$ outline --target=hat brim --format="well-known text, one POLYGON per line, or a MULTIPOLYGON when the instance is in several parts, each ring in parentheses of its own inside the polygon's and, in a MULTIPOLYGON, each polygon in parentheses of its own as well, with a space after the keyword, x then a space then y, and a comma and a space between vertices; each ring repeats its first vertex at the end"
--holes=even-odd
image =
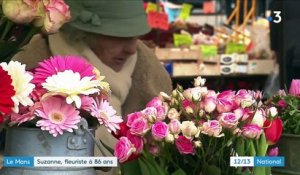
POLYGON ((96 26, 89 23, 83 23, 83 22, 79 20, 71 21, 69 25, 83 31, 92 33, 118 37, 133 37, 140 36, 146 34, 151 30, 149 26, 145 17, 146 16, 140 15, 142 16, 138 16, 128 19, 101 19, 101 24, 96 26))

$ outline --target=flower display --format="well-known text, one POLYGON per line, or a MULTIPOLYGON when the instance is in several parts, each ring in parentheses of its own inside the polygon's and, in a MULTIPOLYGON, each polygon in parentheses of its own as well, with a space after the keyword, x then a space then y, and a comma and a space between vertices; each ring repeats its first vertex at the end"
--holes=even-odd
POLYGON ((108 83, 104 81, 104 77, 100 75, 100 71, 97 70, 83 58, 70 56, 55 56, 41 62, 38 67, 29 72, 25 70, 25 65, 15 61, 0 64, 0 73, 4 83, 0 85, 0 89, 4 89, 7 93, 4 99, 1 98, 0 103, 6 106, 0 105, 0 109, 1 115, 10 126, 16 125, 21 126, 40 127, 42 130, 47 131, 55 137, 61 135, 65 132, 72 132, 79 127, 77 125, 83 117, 87 120, 94 118, 100 124, 106 126, 109 132, 115 132, 120 129, 119 124, 123 121, 121 117, 116 114, 116 112, 106 99, 110 93, 108 83), (80 62, 84 66, 74 66, 80 62), (83 67, 84 69, 77 67, 83 67))
POLYGON ((283 90, 279 90, 277 94, 273 95, 273 97, 268 100, 268 104, 276 107, 278 109, 275 111, 271 111, 270 109, 270 113, 278 113, 282 121, 276 120, 270 124, 268 123, 265 125, 269 125, 270 135, 271 140, 269 141, 277 140, 275 129, 278 128, 282 130, 279 123, 283 123, 283 129, 284 133, 295 134, 300 134, 300 123, 298 122, 300 118, 300 94, 299 96, 300 88, 300 81, 299 79, 295 79, 293 80, 292 80, 290 88, 288 92, 283 90))
POLYGON ((242 89, 236 92, 231 90, 221 92, 217 92, 208 89, 204 85, 205 79, 198 77, 194 83, 195 87, 184 89, 180 86, 173 90, 171 96, 163 93, 149 101, 145 109, 129 114, 126 121, 116 135, 117 138, 121 138, 115 146, 115 154, 121 163, 125 163, 135 157, 141 167, 148 167, 142 169, 140 174, 178 174, 182 175, 217 174, 237 174, 250 173, 264 175, 267 171, 265 167, 243 168, 238 168, 230 167, 229 157, 233 156, 267 156, 268 143, 273 143, 277 142, 281 134, 280 130, 276 133, 270 134, 274 128, 280 128, 281 123, 279 121, 277 110, 274 106, 263 104, 261 92, 242 89), (136 140, 131 139, 135 136, 136 140))

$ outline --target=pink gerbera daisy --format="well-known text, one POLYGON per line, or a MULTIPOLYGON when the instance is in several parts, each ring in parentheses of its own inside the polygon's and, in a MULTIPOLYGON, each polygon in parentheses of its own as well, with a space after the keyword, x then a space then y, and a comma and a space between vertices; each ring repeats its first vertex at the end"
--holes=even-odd
POLYGON ((86 77, 94 77, 96 80, 96 76, 94 72, 94 67, 90 64, 83 58, 78 56, 52 56, 54 57, 50 57, 50 59, 45 60, 39 63, 39 65, 34 71, 34 77, 33 81, 37 86, 41 86, 42 82, 43 84, 47 78, 58 73, 59 72, 63 72, 66 70, 71 70, 76 73, 77 72, 79 73, 81 78, 86 77))
POLYGON ((115 134, 117 129, 120 129, 119 124, 123 121, 121 117, 116 115, 116 111, 113 108, 108 102, 108 101, 102 99, 96 98, 94 101, 90 110, 91 111, 91 115, 97 118, 100 124, 104 124, 109 132, 113 131, 115 134))
POLYGON ((55 137, 59 134, 62 135, 64 131, 73 132, 73 129, 78 129, 77 125, 80 121, 81 117, 79 116, 79 112, 74 106, 70 105, 65 102, 65 99, 58 97, 50 97, 41 102, 42 103, 41 108, 36 110, 36 115, 42 118, 42 119, 38 121, 36 125, 42 129, 47 131, 55 137))

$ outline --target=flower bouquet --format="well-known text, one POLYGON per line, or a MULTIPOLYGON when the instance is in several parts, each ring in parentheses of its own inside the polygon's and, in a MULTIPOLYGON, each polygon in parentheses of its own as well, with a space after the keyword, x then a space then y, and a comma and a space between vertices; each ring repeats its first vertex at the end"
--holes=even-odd
MULTIPOLYGON (((274 94, 272 98, 270 98, 267 102, 268 105, 276 106, 278 110, 278 114, 282 120, 284 130, 283 135, 276 146, 280 149, 278 154, 285 157, 285 167, 273 168, 274 174, 280 173, 281 174, 297 174, 300 170, 299 152, 300 136, 300 80, 292 80, 290 88, 288 92, 284 90, 279 90, 277 94, 274 94)), ((278 134, 277 130, 271 129, 273 131, 268 134, 273 144, 278 140, 276 136, 278 134)), ((269 127, 271 128, 275 126, 279 125, 277 120, 273 120, 273 125, 269 127)))
POLYGON ((282 118, 284 127, 284 131, 285 133, 294 134, 300 135, 300 84, 300 80, 292 80, 292 82, 288 93, 285 92, 287 91, 281 90, 270 99, 269 102, 270 104, 275 106, 278 108, 280 117, 282 118))
POLYGON ((119 129, 119 125, 122 121, 121 117, 116 115, 116 111, 110 105, 107 100, 110 91, 108 83, 104 81, 104 76, 101 76, 98 70, 82 58, 75 56, 56 56, 40 62, 38 67, 29 72, 25 70, 25 65, 15 61, 0 64, 0 81, 2 82, 0 85, 1 94, 0 109, 0 120, 12 126, 39 127, 43 130, 47 131, 55 137, 61 135, 65 132, 73 132, 74 129, 78 129, 77 124, 80 122, 81 118, 94 119, 100 124, 105 125, 110 132, 119 129))
POLYGON ((33 36, 41 31, 46 34, 54 33, 65 23, 70 20, 70 15, 69 6, 65 4, 64 0, 1 0, 0 17, 0 62, 9 62, 12 57, 25 45, 30 41, 33 36))
POLYGON ((212 90, 209 90, 204 86, 205 80, 198 76, 194 83, 195 87, 184 90, 180 85, 169 95, 162 93, 157 97, 153 98, 147 105, 145 109, 128 115, 126 123, 121 124, 121 128, 116 136, 119 140, 115 147, 114 155, 118 157, 120 163, 126 163, 131 160, 136 158, 140 167, 140 174, 156 174, 163 175, 167 174, 180 175, 215 175, 222 174, 226 175, 231 174, 270 174, 270 168, 260 167, 230 167, 230 156, 266 156, 268 146, 265 134, 271 127, 264 127, 265 120, 272 121, 277 118, 277 110, 275 107, 263 105, 261 101, 262 95, 260 91, 240 90, 236 92, 229 90, 218 93, 212 90))

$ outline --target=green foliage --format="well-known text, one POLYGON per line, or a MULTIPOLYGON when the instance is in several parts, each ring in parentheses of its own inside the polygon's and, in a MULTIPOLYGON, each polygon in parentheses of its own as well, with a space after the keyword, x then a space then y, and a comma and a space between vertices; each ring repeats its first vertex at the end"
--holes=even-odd
POLYGON ((294 134, 300 135, 300 97, 298 96, 294 96, 289 94, 285 96, 281 95, 276 95, 272 98, 271 103, 276 106, 279 110, 279 115, 282 119, 284 126, 283 132, 285 133, 294 134))

